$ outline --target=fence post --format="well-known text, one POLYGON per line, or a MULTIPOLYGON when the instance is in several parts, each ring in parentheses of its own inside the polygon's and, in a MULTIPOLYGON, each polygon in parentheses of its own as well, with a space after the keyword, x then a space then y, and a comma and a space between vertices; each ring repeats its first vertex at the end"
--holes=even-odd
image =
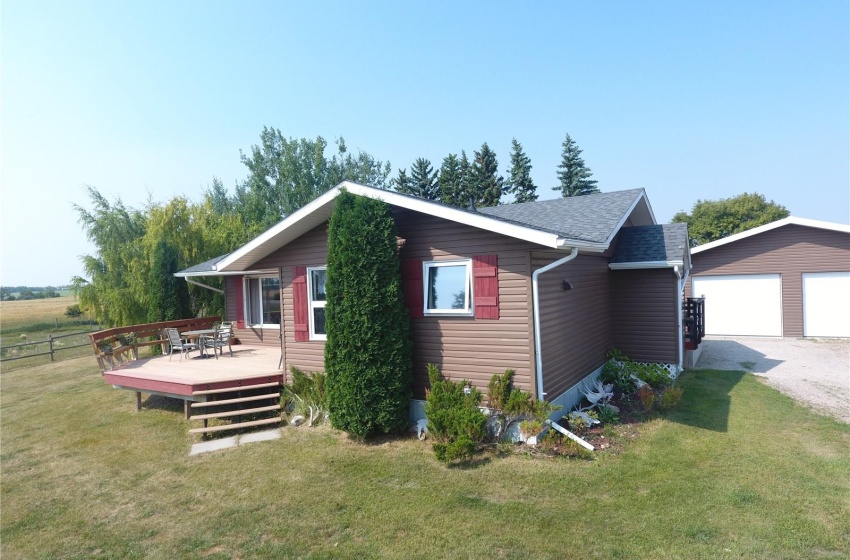
POLYGON ((49 334, 48 337, 49 351, 50 357, 50 361, 53 362, 54 360, 53 339, 52 335, 49 334))

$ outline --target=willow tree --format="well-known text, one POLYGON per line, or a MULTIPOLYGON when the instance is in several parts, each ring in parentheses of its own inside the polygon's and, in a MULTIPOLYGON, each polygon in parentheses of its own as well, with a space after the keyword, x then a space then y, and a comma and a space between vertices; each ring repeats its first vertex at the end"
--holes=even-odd
POLYGON ((408 313, 403 304, 396 227, 388 205, 381 201, 344 192, 338 196, 329 225, 328 237, 325 365, 329 412, 333 426, 361 439, 377 434, 400 432, 406 430, 412 379, 412 347, 408 313))

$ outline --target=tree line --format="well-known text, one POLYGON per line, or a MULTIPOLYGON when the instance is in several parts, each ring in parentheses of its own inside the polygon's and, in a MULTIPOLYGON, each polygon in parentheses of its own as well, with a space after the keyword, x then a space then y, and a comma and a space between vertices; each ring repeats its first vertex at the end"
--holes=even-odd
MULTIPOLYGON (((435 169, 428 158, 417 158, 411 165, 409 175, 406 168, 399 169, 398 174, 390 183, 397 192, 456 206, 490 207, 501 204, 504 196, 513 197, 509 202, 518 203, 532 202, 538 199, 537 187, 531 176, 532 165, 520 142, 513 138, 511 144, 510 163, 506 177, 499 174, 497 156, 485 141, 479 150, 474 151, 472 161, 463 149, 459 154, 451 153, 444 157, 439 169, 435 169)), ((568 133, 562 145, 561 162, 557 169, 559 184, 552 190, 559 191, 563 197, 577 196, 599 192, 596 181, 591 179, 592 173, 581 157, 582 151, 568 133)))
POLYGON ((29 287, 25 286, 5 287, 0 287, 0 301, 30 300, 35 299, 43 299, 60 297, 60 294, 55 287, 50 286, 44 287, 29 287))
MULTIPOLYGON (((172 273, 233 251, 334 186, 345 180, 466 207, 471 197, 476 206, 500 205, 503 197, 513 195, 513 203, 537 200, 537 187, 531 179, 531 161, 514 138, 507 179, 499 175, 496 155, 486 142, 469 159, 464 151, 446 156, 440 169, 436 172, 426 158, 418 158, 410 168, 410 176, 403 168, 395 178, 390 178, 391 164, 362 151, 351 153, 342 137, 334 141, 335 151, 324 138, 287 138, 279 129, 264 127, 258 143, 239 155, 248 172, 244 180, 237 182, 232 193, 215 177, 196 203, 180 195, 166 202, 148 201, 143 208, 127 207, 119 198, 111 202, 93 186, 87 187, 88 205, 74 204, 78 220, 96 251, 82 257, 83 275, 71 279, 82 308, 103 325, 125 325, 223 313, 223 296, 174 277, 172 273)), ((564 197, 599 191, 576 143, 567 135, 563 145, 562 161, 558 169, 559 187, 564 197)), ((207 277, 203 283, 222 289, 221 278, 207 277)))

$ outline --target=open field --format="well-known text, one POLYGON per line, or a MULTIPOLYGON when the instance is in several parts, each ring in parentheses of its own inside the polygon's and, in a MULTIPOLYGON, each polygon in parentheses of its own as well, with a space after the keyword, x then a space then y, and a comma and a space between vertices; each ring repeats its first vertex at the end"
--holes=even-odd
POLYGON ((92 357, 4 373, 0 406, 2 417, 2 514, 2 559, 63 558, 573 558, 846 558, 850 549, 850 427, 813 414, 747 373, 710 371, 686 372, 681 380, 685 394, 677 411, 644 425, 640 438, 623 442, 623 454, 600 454, 595 461, 486 456, 470 468, 445 468, 433 458, 429 445, 412 438, 362 445, 328 428, 284 428, 282 439, 189 458, 189 437, 180 407, 169 407, 165 399, 150 399, 140 413, 134 413, 132 393, 109 388, 102 380, 92 357))
POLYGON ((0 302, 0 331, 5 332, 32 325, 45 324, 54 324, 58 320, 60 324, 68 320, 64 314, 67 307, 77 303, 76 297, 71 296, 64 297, 15 301, 6 301, 0 302))

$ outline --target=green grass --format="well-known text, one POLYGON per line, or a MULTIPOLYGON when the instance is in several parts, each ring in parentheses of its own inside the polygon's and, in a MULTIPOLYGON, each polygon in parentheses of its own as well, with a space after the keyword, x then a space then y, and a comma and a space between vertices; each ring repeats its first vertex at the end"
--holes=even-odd
POLYGON ((140 413, 133 412, 133 394, 106 386, 91 357, 2 374, 0 400, 2 451, 1 558, 405 558, 843 558, 850 552, 850 427, 805 410, 748 374, 711 371, 687 372, 680 381, 686 392, 677 410, 647 423, 638 439, 625 441, 623 454, 600 454, 595 461, 485 456, 470 468, 446 468, 434 459, 428 443, 409 438, 360 445, 327 428, 284 428, 282 439, 188 458, 189 438, 180 409, 150 402, 140 413))

